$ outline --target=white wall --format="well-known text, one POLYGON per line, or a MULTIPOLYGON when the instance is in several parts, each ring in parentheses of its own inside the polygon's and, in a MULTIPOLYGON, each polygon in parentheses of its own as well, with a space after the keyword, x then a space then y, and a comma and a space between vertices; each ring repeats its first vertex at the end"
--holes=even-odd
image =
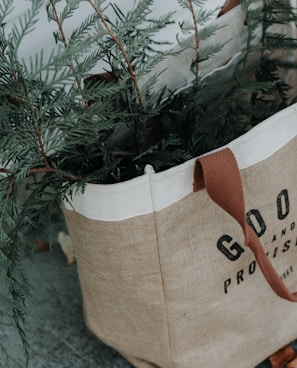
MULTIPOLYGON (((26 37, 19 51, 19 56, 27 60, 37 52, 43 48, 46 55, 49 55, 55 44, 53 32, 56 28, 56 24, 52 22, 49 23, 46 12, 47 0, 39 0, 44 2, 40 17, 35 30, 26 37)), ((182 20, 189 17, 186 11, 182 10, 179 6, 177 0, 155 0, 154 10, 151 16, 159 16, 170 11, 176 11, 174 18, 176 23, 161 34, 160 39, 164 40, 164 39, 174 43, 176 42, 176 35, 179 30, 178 21, 182 20)), ((93 10, 85 0, 80 5, 79 11, 76 12, 73 17, 66 22, 66 33, 70 33, 79 23, 83 19, 93 10)), ((18 17, 23 14, 30 5, 30 1, 26 0, 14 0, 15 6, 14 10, 7 19, 6 24, 8 31, 12 25, 18 22, 18 17)), ((134 0, 115 0, 115 1, 123 11, 130 10, 134 3, 134 0)), ((210 10, 223 5, 224 0, 207 0, 205 7, 210 10)), ((64 0, 58 4, 59 8, 65 4, 66 0, 64 0)), ((107 13, 108 17, 112 15, 107 13)))

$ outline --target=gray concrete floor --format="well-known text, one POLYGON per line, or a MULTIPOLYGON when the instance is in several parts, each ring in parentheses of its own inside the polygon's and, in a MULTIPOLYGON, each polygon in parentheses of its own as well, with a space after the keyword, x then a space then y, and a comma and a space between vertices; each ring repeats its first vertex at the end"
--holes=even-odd
MULTIPOLYGON (((132 368, 129 364, 114 351, 105 345, 90 333, 85 326, 82 313, 82 302, 76 267, 76 265, 68 266, 65 258, 59 248, 55 247, 54 251, 37 254, 33 263, 27 259, 24 263, 24 268, 28 275, 34 290, 33 298, 29 300, 29 314, 26 320, 26 329, 30 346, 30 355, 29 368, 132 368)), ((22 347, 15 331, 7 328, 0 334, 0 342, 6 346, 11 359, 11 368, 25 368, 25 362, 22 347)))
MULTIPOLYGON (((56 246, 52 252, 38 253, 33 262, 27 260, 23 263, 34 289, 34 296, 30 301, 29 308, 30 312, 26 324, 26 329, 30 345, 30 361, 29 368, 133 368, 113 350, 105 345, 89 332, 85 326, 83 318, 81 296, 76 265, 68 266, 64 254, 56 246)), ((0 335, 0 343, 5 342, 11 357, 11 368, 24 368, 25 366, 22 348, 19 343, 15 331, 7 328, 0 335)), ((257 368, 267 368, 271 365, 266 361, 257 368)))

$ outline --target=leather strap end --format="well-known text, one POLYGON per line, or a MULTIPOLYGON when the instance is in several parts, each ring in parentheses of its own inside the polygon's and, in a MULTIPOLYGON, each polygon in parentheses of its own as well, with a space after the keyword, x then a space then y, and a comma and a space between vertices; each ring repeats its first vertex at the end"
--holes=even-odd
POLYGON ((297 358, 295 355, 295 359, 294 357, 287 365, 286 368, 297 368, 297 358))
POLYGON ((194 176, 193 191, 196 192, 205 188, 205 186, 203 172, 202 166, 198 158, 195 162, 194 172, 194 176))
POLYGON ((288 368, 297 368, 297 363, 296 354, 294 350, 291 345, 288 345, 280 349, 269 357, 270 365, 271 363, 272 368, 282 368, 285 366, 288 368), (288 365, 286 366, 287 363, 291 364, 295 359, 295 365, 288 365))
POLYGON ((221 10, 218 15, 218 17, 219 17, 233 9, 235 7, 239 5, 240 4, 240 0, 227 0, 223 6, 221 10))

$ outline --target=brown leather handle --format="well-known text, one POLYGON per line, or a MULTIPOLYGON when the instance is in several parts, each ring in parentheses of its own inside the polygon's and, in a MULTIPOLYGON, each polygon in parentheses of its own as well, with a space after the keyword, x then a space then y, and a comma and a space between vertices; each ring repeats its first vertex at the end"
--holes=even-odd
POLYGON ((236 159, 230 149, 227 148, 200 158, 196 160, 194 172, 194 192, 205 188, 213 201, 221 207, 235 219, 240 225, 243 231, 245 238, 245 245, 253 251, 259 266, 268 283, 277 295, 287 300, 297 302, 297 293, 291 293, 282 281, 266 255, 264 250, 258 238, 252 229, 246 222, 246 214, 243 187, 239 170, 236 159))
POLYGON ((232 9, 240 4, 240 0, 226 0, 226 1, 223 6, 221 10, 218 15, 219 16, 220 16, 226 13, 232 9))

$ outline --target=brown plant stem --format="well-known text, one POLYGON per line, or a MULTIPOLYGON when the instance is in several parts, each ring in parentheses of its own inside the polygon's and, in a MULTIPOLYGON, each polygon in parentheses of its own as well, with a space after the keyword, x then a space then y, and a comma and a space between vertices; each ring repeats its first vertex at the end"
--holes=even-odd
POLYGON ((12 68, 11 70, 12 74, 14 80, 17 86, 18 84, 19 86, 19 81, 15 72, 12 68))
POLYGON ((38 141, 41 152, 45 166, 48 170, 49 169, 51 168, 49 164, 45 150, 44 144, 42 138, 39 128, 38 124, 36 124, 35 128, 36 134, 38 141))
MULTIPOLYGON (((64 171, 48 166, 50 167, 45 167, 35 168, 29 169, 28 172, 29 175, 50 173, 61 174, 66 178, 67 177, 73 181, 77 182, 81 180, 82 179, 78 176, 63 172, 64 171)), ((11 178, 7 194, 9 195, 12 191, 13 186, 15 181, 15 175, 18 173, 14 173, 11 178)), ((0 168, 0 173, 3 174, 11 174, 9 170, 9 169, 4 168, 0 168)))
MULTIPOLYGON (((56 6, 56 1, 54 0, 50 0, 54 13, 55 17, 60 33, 64 47, 67 48, 68 46, 68 44, 66 36, 63 29, 62 23, 59 16, 56 6)), ((76 77, 76 70, 74 65, 72 64, 74 63, 70 63, 70 67, 72 71, 78 87, 82 94, 83 94, 83 90, 80 79, 76 77)))
POLYGON ((107 31, 121 52, 127 65, 129 73, 130 74, 135 87, 139 104, 141 106, 143 105, 141 93, 135 73, 127 54, 123 46, 111 29, 104 15, 97 7, 92 0, 88 0, 88 1, 94 10, 98 15, 107 31))
MULTIPOLYGON (((35 129, 36 135, 41 153, 44 162, 45 168, 46 170, 51 171, 53 170, 50 165, 48 161, 44 145, 39 127, 39 123, 42 121, 39 119, 38 123, 35 123, 35 129)), ((10 98, 27 106, 33 116, 34 116, 36 111, 30 103, 30 102, 25 99, 21 97, 10 95, 9 94, 9 98, 10 98)), ((1 168, 0 169, 0 173, 6 173, 10 172, 7 169, 1 168)), ((36 169, 31 169, 34 170, 36 169)))
MULTIPOLYGON (((43 167, 39 168, 33 168, 28 170, 29 175, 30 174, 47 173, 51 172, 56 173, 60 172, 60 170, 52 168, 53 167, 43 167)), ((5 168, 0 168, 0 173, 9 174, 10 172, 10 170, 5 168)))
POLYGON ((195 31, 195 45, 196 55, 195 70, 195 74, 196 78, 198 78, 199 72, 199 65, 198 61, 199 57, 199 47, 200 45, 199 32, 197 24, 197 18, 196 16, 194 7, 193 2, 192 0, 189 0, 189 4, 193 20, 195 31))
POLYGON ((199 92, 197 84, 199 73, 199 51, 200 43, 199 32, 197 22, 197 18, 195 12, 193 1, 194 0, 189 0, 189 5, 194 25, 195 33, 195 54, 196 52, 195 59, 196 57, 195 64, 195 76, 196 80, 194 94, 195 92, 195 104, 194 108, 195 120, 195 124, 197 127, 199 118, 198 119, 199 110, 199 106, 198 102, 199 98, 199 92))
MULTIPOLYGON (((31 105, 30 105, 29 101, 22 97, 13 95, 7 95, 7 98, 12 100, 26 105, 31 109, 31 105)), ((2 87, 0 87, 1 92, 6 90, 2 87)))
MULTIPOLYGON (((106 19, 104 15, 98 8, 94 3, 92 0, 88 0, 88 1, 96 13, 97 13, 101 20, 105 28, 113 40, 123 56, 124 59, 128 68, 128 71, 132 79, 135 89, 137 97, 138 102, 141 107, 143 106, 142 96, 140 90, 135 72, 127 54, 123 46, 116 36, 113 32, 106 19)), ((146 129, 146 122, 144 118, 143 117, 142 122, 143 128, 146 129)), ((146 136, 147 140, 148 142, 148 138, 146 136)))
POLYGON ((9 183, 8 190, 7 188, 7 193, 6 193, 8 197, 12 192, 13 188, 13 187, 15 180, 15 176, 13 176, 9 183))
MULTIPOLYGON (((69 47, 68 46, 67 38, 63 29, 63 26, 56 8, 56 5, 55 0, 50 0, 55 16, 56 21, 60 32, 63 43, 65 48, 69 47)), ((70 67, 74 76, 77 85, 81 93, 83 100, 84 100, 85 108, 89 108, 89 103, 85 98, 84 94, 83 93, 83 88, 80 80, 76 75, 76 71, 75 67, 73 63, 70 63, 70 67)), ((100 150, 100 143, 97 136, 96 132, 94 131, 95 138, 98 149, 100 150)))

